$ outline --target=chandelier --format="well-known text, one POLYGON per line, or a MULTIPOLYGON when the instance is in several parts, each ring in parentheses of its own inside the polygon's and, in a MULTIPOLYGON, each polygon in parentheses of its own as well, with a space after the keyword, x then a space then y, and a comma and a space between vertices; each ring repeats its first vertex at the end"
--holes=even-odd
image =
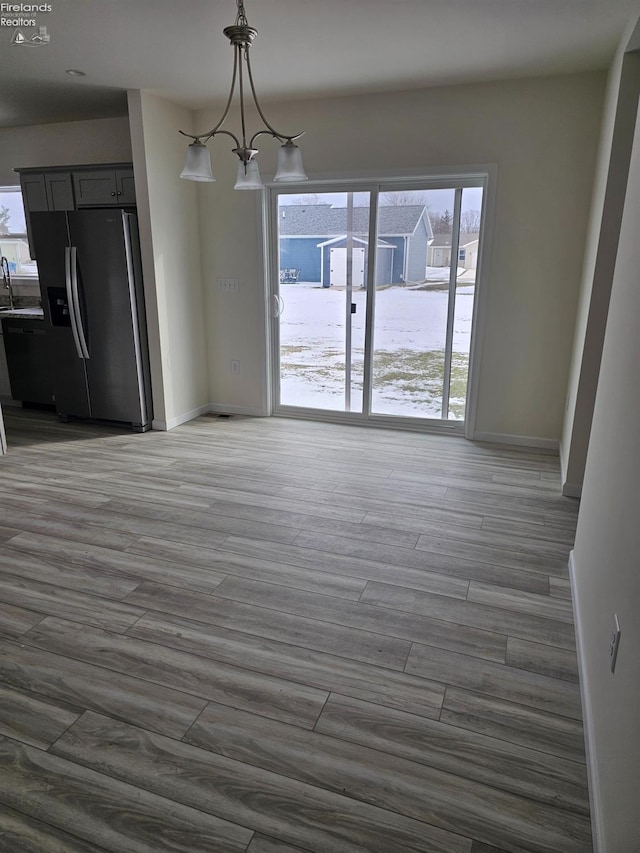
POLYGON ((248 52, 258 30, 248 25, 243 0, 237 0, 237 15, 234 25, 226 27, 223 31, 229 40, 234 51, 234 62, 230 92, 222 116, 216 125, 206 133, 194 135, 178 131, 183 135, 193 139, 187 150, 185 165, 179 177, 196 181, 214 181, 207 142, 218 134, 225 134, 233 139, 235 146, 232 150, 239 158, 235 190, 260 190, 263 186, 256 157, 258 150, 253 146, 260 135, 269 135, 282 142, 278 155, 277 170, 273 181, 288 182, 308 180, 303 168, 300 148, 293 143, 304 133, 290 135, 279 132, 268 122, 258 101, 248 52), (256 109, 265 127, 253 134, 247 145, 245 112, 243 63, 246 63, 247 78, 256 109), (232 103, 236 82, 238 82, 242 141, 234 133, 222 128, 232 103))

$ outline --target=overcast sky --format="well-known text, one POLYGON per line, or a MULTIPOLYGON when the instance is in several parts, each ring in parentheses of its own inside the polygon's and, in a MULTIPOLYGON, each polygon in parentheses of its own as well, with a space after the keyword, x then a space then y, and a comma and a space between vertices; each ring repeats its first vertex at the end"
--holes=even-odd
POLYGON ((10 213, 9 226, 11 233, 26 233, 26 228, 21 193, 19 192, 8 192, 0 190, 0 207, 5 207, 9 209, 10 213))
MULTIPOLYGON (((323 193, 312 190, 307 193, 288 194, 284 193, 279 194, 279 205, 299 204, 304 200, 309 204, 331 204, 338 207, 346 207, 347 193, 341 193, 327 192, 323 193)), ((451 189, 422 190, 430 211, 441 213, 445 210, 453 211, 455 190, 451 189)), ((483 189, 479 187, 472 187, 463 189, 462 204, 462 211, 471 210, 481 210, 483 189)), ((366 192, 356 193, 354 195, 354 206, 368 206, 370 195, 366 192)), ((381 203, 384 204, 384 193, 381 193, 381 203)), ((418 199, 413 203, 418 203, 418 199)))

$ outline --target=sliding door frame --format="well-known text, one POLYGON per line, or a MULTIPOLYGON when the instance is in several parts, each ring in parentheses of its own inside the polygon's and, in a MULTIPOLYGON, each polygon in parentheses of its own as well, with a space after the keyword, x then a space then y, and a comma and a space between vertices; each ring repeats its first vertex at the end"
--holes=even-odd
MULTIPOLYGON (((266 330, 268 345, 267 359, 268 394, 270 413, 281 416, 447 434, 460 435, 472 440, 475 434, 478 403, 478 387, 487 296, 488 261, 495 193, 496 169, 494 165, 429 170, 428 174, 397 175, 386 177, 375 176, 310 180, 302 184, 271 184, 266 187, 262 208, 265 281, 266 330), (374 414, 370 413, 372 396, 373 338, 375 315, 375 252, 371 254, 367 268, 363 404, 363 413, 282 405, 279 398, 280 343, 277 316, 279 297, 278 198, 283 194, 370 192, 369 246, 377 246, 378 197, 380 192, 442 189, 463 190, 466 186, 483 188, 481 221, 469 356, 469 363, 464 421, 374 414)), ((460 221, 459 200, 462 192, 456 194, 458 205, 457 225, 460 221)), ((457 240, 460 227, 454 231, 457 240)))

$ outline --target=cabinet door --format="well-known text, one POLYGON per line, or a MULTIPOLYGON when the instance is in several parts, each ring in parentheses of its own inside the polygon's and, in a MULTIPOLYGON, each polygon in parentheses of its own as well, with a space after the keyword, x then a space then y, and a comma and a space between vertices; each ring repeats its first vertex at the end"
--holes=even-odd
POLYGON ((52 403, 54 391, 52 371, 45 324, 41 321, 3 320, 3 335, 11 389, 13 399, 33 403, 52 403))
POLYGON ((48 209, 53 211, 74 209, 74 200, 71 174, 67 172, 44 173, 48 204, 48 209))
POLYGON ((119 204, 117 194, 116 175, 114 170, 87 170, 73 173, 76 207, 115 205, 119 204))
POLYGON ((135 205, 136 199, 134 177, 133 169, 117 169, 116 174, 117 196, 118 204, 123 205, 135 205))
POLYGON ((30 213, 36 211, 46 211, 49 209, 44 174, 40 173, 36 174, 24 174, 20 176, 20 179, 27 232, 27 235, 31 258, 36 259, 31 230, 30 213))
POLYGON ((0 396, 10 398, 11 396, 11 392, 5 348, 4 343, 4 335, 2 339, 2 344, 0 347, 0 396))
POLYGON ((27 220, 29 212, 38 211, 46 211, 49 209, 44 174, 40 173, 38 174, 25 174, 20 176, 21 187, 24 206, 27 220))

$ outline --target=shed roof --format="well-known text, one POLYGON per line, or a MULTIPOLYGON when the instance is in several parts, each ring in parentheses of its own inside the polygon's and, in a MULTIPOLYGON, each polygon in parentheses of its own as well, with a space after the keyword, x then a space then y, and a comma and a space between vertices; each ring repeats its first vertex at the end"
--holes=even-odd
MULTIPOLYGON (((432 247, 451 247, 451 236, 450 232, 445 234, 435 234, 430 245, 432 247)), ((462 248, 471 244, 471 243, 479 241, 479 233, 469 233, 461 232, 459 238, 459 247, 462 248)))
MULTIPOLYGON (((347 238, 346 233, 341 235, 337 235, 318 243, 318 247, 324 247, 334 245, 342 242, 346 242, 347 238)), ((380 239, 378 239, 377 244, 378 248, 393 249, 397 248, 392 244, 380 239)), ((353 238, 355 242, 363 245, 368 246, 368 237, 364 237, 354 236, 353 238)))
MULTIPOLYGON (((326 236, 344 234, 347 229, 347 207, 335 207, 328 205, 291 205, 281 206, 279 210, 279 236, 326 236)), ((424 205, 408 205, 406 206, 381 206, 379 210, 379 236, 409 236, 414 233, 426 209, 424 205)), ((354 233, 367 234, 369 225, 369 207, 354 207, 354 233)), ((430 234, 429 217, 425 215, 425 220, 430 234)))

